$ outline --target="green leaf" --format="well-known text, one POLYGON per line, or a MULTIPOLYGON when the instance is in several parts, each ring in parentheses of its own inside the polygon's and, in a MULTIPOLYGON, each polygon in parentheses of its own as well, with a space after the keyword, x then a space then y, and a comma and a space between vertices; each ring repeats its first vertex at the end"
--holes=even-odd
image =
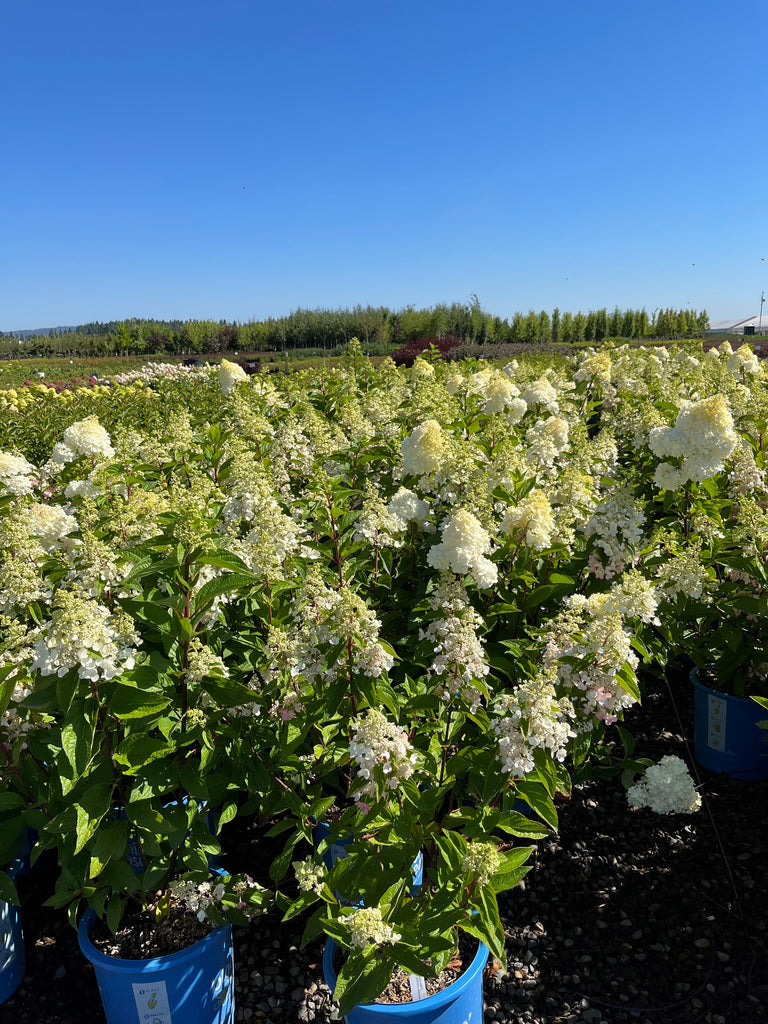
POLYGON ((517 792, 552 829, 556 830, 558 825, 557 811, 552 800, 541 783, 523 780, 516 783, 517 792))
POLYGON ((0 792, 0 812, 5 812, 20 807, 25 806, 26 802, 22 796, 12 792, 0 792))
POLYGON ((247 563, 238 556, 229 552, 220 552, 210 555, 202 555, 196 561, 196 565, 209 565, 230 570, 233 572, 255 579, 247 563))
POLYGON ((107 905, 106 916, 106 923, 113 935, 115 934, 125 908, 126 900, 112 894, 107 905))
POLYGON ((142 767, 160 758, 166 757, 174 753, 174 748, 161 739, 155 737, 139 734, 127 737, 115 752, 114 757, 116 763, 124 767, 126 774, 134 774, 142 767))
POLYGON ((91 849, 91 858, 89 872, 89 877, 93 878, 99 875, 110 861, 118 859, 122 857, 126 849, 128 833, 128 825, 126 821, 116 821, 107 824, 97 837, 91 849))
POLYGON ((151 694, 142 689, 121 682, 116 684, 115 688, 109 703, 110 711, 121 720, 125 720, 148 717, 160 713, 171 703, 169 699, 158 694, 151 694))
POLYGON ((194 618, 200 616, 217 597, 237 590, 253 587, 254 583, 253 575, 246 576, 241 574, 228 573, 223 576, 214 578, 203 585, 194 597, 194 618))
POLYGON ((281 922, 286 922, 306 910, 316 902, 318 898, 317 894, 311 890, 307 892, 302 892, 286 911, 281 922))
POLYGON ((223 807, 218 816, 216 828, 217 835, 220 832, 223 826, 236 817, 238 810, 238 805, 236 800, 229 800, 223 807))
POLYGON ((499 818, 496 827, 509 834, 523 838, 545 838, 550 835, 552 830, 546 826, 518 811, 512 811, 502 814, 499 818))
POLYGON ((80 852, 97 829, 101 820, 111 808, 111 800, 113 788, 111 784, 97 784, 86 790, 75 805, 76 817, 76 839, 75 854, 80 852))
POLYGON ((301 941, 301 948, 304 948, 318 937, 324 932, 323 921, 323 916, 325 909, 324 906, 317 909, 308 920, 305 926, 301 941))

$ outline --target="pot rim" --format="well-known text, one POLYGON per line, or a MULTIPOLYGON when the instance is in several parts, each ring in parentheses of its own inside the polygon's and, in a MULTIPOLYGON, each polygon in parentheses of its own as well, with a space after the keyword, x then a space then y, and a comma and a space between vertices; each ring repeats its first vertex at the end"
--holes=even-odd
POLYGON ((232 944, 232 926, 228 923, 217 927, 208 934, 188 947, 175 953, 144 959, 129 959, 113 956, 103 953, 94 946, 89 937, 90 930, 97 916, 93 908, 89 907, 84 913, 78 927, 78 940, 81 951, 91 963, 118 973, 142 973, 175 967, 204 953, 209 946, 214 946, 224 939, 232 944))
MULTIPOLYGON (((478 939, 478 949, 469 966, 450 984, 440 991, 415 1002, 401 1003, 383 1003, 373 1002, 362 1004, 367 1012, 385 1015, 396 1013, 400 1016, 409 1016, 439 1008, 453 1000, 457 995, 469 986, 482 971, 489 955, 488 947, 478 939), (455 987, 459 985, 459 993, 455 987)), ((333 967, 333 959, 338 945, 332 938, 328 938, 323 953, 323 974, 332 994, 335 990, 337 977, 333 967)))

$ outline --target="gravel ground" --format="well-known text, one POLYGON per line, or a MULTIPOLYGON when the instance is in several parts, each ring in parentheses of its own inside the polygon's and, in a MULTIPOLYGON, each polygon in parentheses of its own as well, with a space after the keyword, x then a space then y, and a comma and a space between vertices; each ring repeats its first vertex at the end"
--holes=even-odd
MULTIPOLYGON (((578 789, 562 807, 560 836, 540 843, 533 869, 519 887, 503 896, 502 915, 507 931, 507 963, 488 965, 485 983, 485 1019, 510 1024, 614 1024, 768 1024, 768 898, 764 876, 768 857, 768 783, 745 783, 696 768, 692 755, 692 695, 682 683, 675 694, 680 727, 668 692, 660 683, 628 721, 638 739, 638 752, 656 759, 666 754, 679 754, 697 774, 704 805, 698 814, 660 817, 647 810, 629 811, 619 780, 594 781, 578 789)), ((52 889, 53 873, 42 865, 20 883, 28 971, 20 990, 0 1007, 0 1022, 23 1024, 104 1024, 93 971, 78 950, 76 935, 63 913, 39 906, 52 889)), ((329 992, 322 979, 320 941, 298 950, 302 925, 267 916, 247 929, 236 929, 236 1020, 258 1022, 325 1022, 335 1019, 329 992)), ((232 856, 265 861, 253 836, 236 835, 232 856)))

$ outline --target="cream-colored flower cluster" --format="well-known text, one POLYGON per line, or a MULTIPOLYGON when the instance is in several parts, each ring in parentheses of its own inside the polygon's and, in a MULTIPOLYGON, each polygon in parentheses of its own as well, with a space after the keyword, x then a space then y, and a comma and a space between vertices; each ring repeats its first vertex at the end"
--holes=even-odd
POLYGON ((407 475, 420 477, 435 473, 440 467, 444 452, 445 444, 443 433, 439 423, 433 419, 428 419, 416 427, 401 443, 403 473, 407 475))
POLYGON ((543 409, 549 412, 552 416, 556 416, 560 410, 560 405, 557 391, 550 381, 546 373, 535 381, 529 384, 522 394, 522 398, 528 409, 539 407, 536 411, 543 409))
POLYGON ((526 681, 510 692, 499 696, 495 704, 492 730, 498 738, 499 758, 504 772, 512 773, 516 777, 522 777, 535 769, 534 750, 540 747, 560 762, 566 760, 568 740, 576 736, 572 723, 574 708, 569 698, 558 698, 555 687, 556 673, 552 668, 541 672, 533 679, 526 681))
POLYGON ((63 675, 75 667, 80 678, 95 681, 114 678, 126 669, 133 668, 135 661, 135 649, 141 642, 127 616, 113 616, 107 608, 91 598, 78 587, 57 591, 50 621, 45 625, 43 634, 35 645, 31 671, 38 671, 43 675, 63 675))
POLYGON ((728 370, 736 376, 743 380, 748 375, 755 376, 761 373, 760 363, 751 346, 745 343, 727 357, 727 364, 728 370))
POLYGON ((526 460, 534 471, 539 470, 552 470, 569 447, 569 427, 567 421, 561 417, 552 415, 548 418, 539 420, 530 428, 526 432, 525 437, 528 447, 525 453, 526 460))
POLYGON ((196 914, 199 921, 204 921, 208 915, 208 910, 212 905, 221 901, 226 893, 226 885, 222 882, 212 884, 208 882, 196 883, 189 880, 179 879, 171 882, 170 887, 172 895, 180 901, 187 909, 196 914))
POLYGON ((360 798, 376 798, 378 787, 374 770, 378 765, 384 774, 386 790, 396 790, 401 781, 407 780, 413 773, 417 757, 407 736, 405 729, 391 722, 377 709, 369 709, 355 725, 355 729, 349 744, 349 755, 356 764, 356 776, 363 784, 358 791, 360 798))
POLYGON ((692 813, 699 809, 702 801, 685 764, 678 756, 666 755, 658 763, 648 767, 639 781, 630 787, 626 793, 630 808, 647 807, 660 814, 681 813, 692 813))
POLYGON ((296 878, 299 889, 303 892, 315 892, 318 896, 322 894, 325 883, 325 870, 323 866, 314 862, 310 857, 302 861, 293 863, 296 878))
POLYGON ((489 882, 499 869, 501 862, 501 858, 497 847, 491 843, 483 842, 472 842, 468 844, 462 860, 461 870, 473 876, 479 886, 484 886, 489 882))
POLYGON ((213 652, 197 635, 190 639, 187 649, 186 681, 191 685, 198 686, 208 678, 229 679, 229 670, 221 657, 213 652))
POLYGON ((629 668, 633 673, 639 662, 632 648, 632 635, 625 626, 620 612, 601 593, 588 597, 571 595, 565 611, 550 622, 547 631, 547 641, 543 657, 544 666, 556 672, 559 685, 564 687, 575 708, 574 727, 579 732, 589 732, 596 722, 614 723, 622 712, 632 706, 637 700, 622 686, 621 673, 629 668))
POLYGON ((82 456, 104 459, 112 458, 115 453, 110 437, 95 415, 91 415, 80 421, 75 422, 65 429, 61 442, 54 445, 51 460, 51 466, 55 469, 60 468, 82 456))
POLYGON ((476 631, 483 626, 482 618, 469 603, 468 595, 461 584, 451 579, 442 582, 430 599, 430 608, 443 614, 429 622, 427 626, 419 631, 419 640, 427 640, 433 648, 434 658, 428 669, 428 677, 438 676, 438 692, 443 700, 447 701, 459 694, 472 714, 480 704, 481 695, 474 683, 488 675, 489 667, 483 646, 476 631))
POLYGON ((349 929, 350 935, 350 945, 354 948, 362 949, 372 944, 377 945, 391 945, 399 941, 402 937, 400 933, 395 932, 391 926, 385 923, 380 908, 376 907, 363 907, 353 911, 350 915, 338 917, 339 923, 346 925, 349 929))
POLYGON ((426 532, 435 532, 435 527, 430 521, 430 508, 427 502, 412 491, 404 487, 400 487, 387 504, 387 511, 397 522, 400 531, 405 531, 410 523, 415 523, 418 527, 426 532))
POLYGON ((226 359, 222 359, 219 368, 219 382, 223 395, 228 396, 233 393, 238 383, 243 381, 247 381, 248 377, 243 367, 226 359))
POLYGON ((644 514, 629 490, 621 489, 601 501, 583 528, 585 535, 590 538, 596 551, 590 558, 589 569, 598 578, 611 579, 635 562, 638 550, 643 537, 644 514))
POLYGON ((452 572, 462 576, 472 573, 478 588, 486 589, 494 585, 498 578, 498 568, 486 556, 492 548, 490 536, 473 513, 466 509, 459 509, 444 522, 441 528, 441 541, 430 549, 427 556, 427 561, 429 565, 441 571, 452 572))
POLYGON ((70 535, 78 529, 77 520, 60 505, 35 503, 25 509, 24 516, 29 534, 37 539, 44 551, 50 552, 69 549, 76 541, 70 535))
POLYGON ((524 545, 535 551, 540 551, 551 547, 556 527, 552 507, 543 491, 535 487, 514 506, 507 507, 500 527, 502 534, 517 536, 524 545))
POLYGON ((739 444, 739 437, 735 430, 732 416, 726 399, 721 393, 697 402, 684 402, 673 427, 657 427, 650 431, 649 444, 652 452, 660 458, 670 457, 678 461, 679 465, 663 462, 657 466, 654 481, 659 488, 673 491, 688 481, 702 481, 710 478, 722 471, 725 461, 739 444))
POLYGON ((371 483, 367 483, 363 506, 355 528, 355 539, 365 541, 374 548, 400 548, 403 543, 403 533, 407 528, 407 521, 392 512, 391 503, 387 505, 371 483))
POLYGON ((37 469, 22 456, 0 451, 0 490, 4 490, 10 494, 18 496, 31 494, 34 489, 38 474, 37 469))

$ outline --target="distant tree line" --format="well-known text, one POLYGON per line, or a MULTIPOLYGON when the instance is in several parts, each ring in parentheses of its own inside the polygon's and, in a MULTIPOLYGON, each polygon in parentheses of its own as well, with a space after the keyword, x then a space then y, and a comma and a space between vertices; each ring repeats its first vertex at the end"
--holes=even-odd
POLYGON ((368 354, 385 354, 418 338, 458 338, 465 344, 558 343, 599 342, 608 338, 624 339, 701 337, 710 323, 706 311, 679 309, 633 310, 601 309, 575 313, 543 310, 515 314, 507 320, 483 310, 475 294, 467 303, 440 304, 420 310, 411 305, 393 312, 385 307, 361 306, 334 310, 300 308, 283 317, 250 322, 195 320, 161 321, 135 318, 105 323, 90 323, 21 338, 9 333, 0 335, 0 358, 110 356, 185 356, 215 353, 313 351, 330 354, 339 352, 356 336, 368 354))

